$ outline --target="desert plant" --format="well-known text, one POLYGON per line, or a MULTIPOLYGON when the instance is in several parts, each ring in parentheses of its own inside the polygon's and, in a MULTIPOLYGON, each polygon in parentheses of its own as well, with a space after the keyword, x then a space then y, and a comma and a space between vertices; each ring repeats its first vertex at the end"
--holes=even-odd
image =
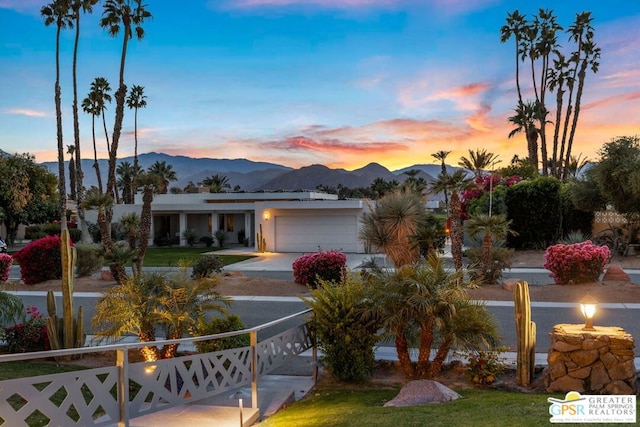
POLYGON ((94 243, 77 243, 75 246, 77 253, 77 258, 76 275, 79 277, 84 277, 89 276, 100 269, 103 265, 104 261, 102 254, 103 254, 102 246, 94 243))
POLYGON ((518 385, 525 386, 529 385, 533 377, 535 365, 536 325, 531 319, 531 310, 528 284, 525 280, 524 282, 518 282, 514 288, 513 292, 517 338, 517 355, 516 378, 518 385))
MULTIPOLYGON (((469 233, 471 237, 476 237, 480 236, 482 239, 482 254, 480 262, 478 266, 479 272, 479 276, 482 280, 488 275, 490 281, 482 283, 496 283, 492 279, 493 274, 491 274, 494 266, 492 262, 493 246, 494 239, 501 240, 505 239, 509 235, 516 234, 509 228, 511 221, 507 219, 506 215, 497 215, 477 214, 470 217, 465 226, 465 230, 469 233)), ((508 252, 504 254, 508 256, 508 252)))
POLYGON ((465 374, 468 380, 476 384, 486 385, 495 382, 496 378, 504 372, 506 368, 506 360, 501 354, 507 349, 504 347, 500 347, 494 350, 478 350, 465 353, 461 353, 468 361, 468 369, 465 374))
POLYGON ((295 282, 315 288, 318 284, 318 280, 340 282, 346 272, 346 255, 341 252, 332 250, 330 251, 320 252, 304 255, 296 259, 293 264, 293 273, 295 282))
POLYGON ((221 272, 223 267, 224 267, 224 263, 221 258, 214 254, 205 254, 200 257, 195 263, 192 269, 192 278, 196 279, 209 277, 214 274, 221 272))
MULTIPOLYGON (((193 332, 193 336, 202 336, 242 330, 246 328, 240 317, 236 315, 228 315, 224 317, 214 317, 207 321, 203 318, 199 320, 193 332)), ((212 340, 200 341, 194 342, 199 353, 205 353, 248 346, 250 343, 250 338, 248 334, 245 334, 212 340)))
POLYGON ((581 231, 572 231, 567 234, 561 239, 559 243, 567 245, 575 244, 584 242, 591 239, 591 233, 585 233, 581 231))
POLYGON ((10 272, 13 261, 13 256, 3 253, 0 256, 0 282, 5 282, 9 280, 10 272))
MULTIPOLYGON (((13 322, 19 322, 24 320, 25 309, 21 298, 11 293, 5 292, 0 290, 0 327, 13 322)), ((1 336, 1 329, 0 334, 1 336)))
POLYGON ((60 240, 60 236, 48 236, 33 242, 16 252, 13 256, 20 266, 21 270, 22 279, 24 283, 30 285, 53 279, 60 279, 62 275, 60 240))
MULTIPOLYGON (((505 241, 496 241, 491 250, 491 260, 488 268, 484 272, 481 268, 475 269, 471 268, 470 272, 472 280, 478 281, 482 283, 489 284, 497 283, 502 278, 504 270, 511 268, 514 250, 509 248, 504 247, 505 241)), ((466 254, 470 266, 478 266, 482 264, 482 260, 484 255, 482 247, 472 247, 466 250, 466 254)))
POLYGON ((228 237, 226 231, 220 229, 215 231, 214 236, 218 243, 218 246, 222 248, 223 246, 224 248, 224 244, 228 237))
POLYGON ((323 361, 328 370, 335 378, 343 381, 358 382, 371 377, 375 366, 374 348, 378 339, 378 331, 380 327, 379 319, 374 316, 367 316, 367 312, 371 312, 371 300, 367 298, 367 289, 360 276, 354 275, 348 275, 340 283, 323 280, 319 280, 317 288, 312 291, 310 298, 302 298, 314 311, 314 319, 312 323, 312 327, 318 340, 318 346, 324 352, 323 361))
POLYGON ((198 236, 197 232, 193 229, 185 229, 182 233, 182 237, 190 247, 193 247, 197 241, 198 240, 198 236))
POLYGON ((596 246, 588 239, 586 242, 567 245, 559 244, 548 247, 545 253, 545 262, 544 267, 550 271, 552 277, 557 284, 574 284, 598 281, 599 277, 610 258, 611 252, 607 246, 596 246))
POLYGON ((4 329, 2 337, 5 341, 6 351, 10 353, 20 353, 38 351, 44 351, 50 349, 45 318, 41 315, 36 307, 31 306, 26 308, 26 312, 30 317, 25 321, 4 329))

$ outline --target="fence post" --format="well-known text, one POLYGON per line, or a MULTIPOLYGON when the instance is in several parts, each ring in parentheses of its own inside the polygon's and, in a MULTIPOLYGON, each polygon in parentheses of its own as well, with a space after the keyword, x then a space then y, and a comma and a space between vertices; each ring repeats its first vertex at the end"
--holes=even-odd
POLYGON ((118 399, 120 418, 118 423, 118 427, 129 427, 129 389, 128 385, 129 381, 129 373, 128 352, 127 348, 120 348, 116 350, 116 364, 118 368, 118 399))
POLYGON ((251 360, 252 382, 252 409, 258 409, 258 364, 257 341, 257 331, 253 330, 255 331, 250 332, 250 341, 252 356, 251 360))

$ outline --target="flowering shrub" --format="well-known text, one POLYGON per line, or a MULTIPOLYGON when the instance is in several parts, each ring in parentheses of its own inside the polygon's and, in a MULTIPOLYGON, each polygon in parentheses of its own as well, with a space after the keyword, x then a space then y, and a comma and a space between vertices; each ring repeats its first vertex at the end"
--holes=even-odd
POLYGON ((499 348, 492 351, 474 351, 464 355, 467 356, 469 364, 466 374, 468 380, 476 384, 486 385, 495 382, 497 376, 503 373, 505 369, 505 358, 501 356, 501 355, 505 348, 499 348))
POLYGON ((545 253, 545 262, 544 267, 551 271, 551 276, 557 284, 573 284, 597 281, 611 255, 608 247, 594 245, 589 239, 585 242, 567 245, 563 244, 559 244, 548 247, 545 253))
POLYGON ((23 282, 28 285, 40 283, 47 280, 54 279, 60 279, 62 275, 60 237, 58 236, 47 236, 31 243, 14 254, 15 260, 19 263, 23 282))
POLYGON ((2 336, 6 343, 6 350, 10 353, 20 353, 36 351, 45 351, 50 349, 49 339, 47 334, 46 319, 41 315, 35 306, 26 307, 26 311, 30 318, 24 322, 4 329, 2 336))
POLYGON ((0 282, 4 282, 8 281, 10 273, 10 269, 13 262, 13 257, 7 254, 2 253, 4 254, 0 254, 0 282))
POLYGON ((293 264, 293 271, 295 282, 299 284, 307 285, 315 289, 318 283, 318 279, 330 282, 339 282, 342 278, 346 271, 346 255, 338 251, 331 250, 324 252, 320 252, 304 255, 295 260, 293 264))

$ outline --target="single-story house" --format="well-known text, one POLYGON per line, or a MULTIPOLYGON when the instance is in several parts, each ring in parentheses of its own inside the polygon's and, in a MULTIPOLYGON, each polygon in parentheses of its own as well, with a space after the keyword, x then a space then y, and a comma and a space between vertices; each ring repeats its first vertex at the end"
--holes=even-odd
MULTIPOLYGON (((182 235, 184 230, 193 229, 200 236, 214 236, 217 230, 225 230, 228 244, 246 244, 257 249, 256 238, 261 229, 267 252, 311 252, 334 249, 349 253, 364 253, 364 245, 358 238, 363 213, 368 209, 367 202, 360 200, 338 200, 337 195, 311 191, 278 192, 199 193, 154 195, 152 206, 152 227, 151 240, 166 237, 178 238, 181 246, 187 245, 182 235)), ((129 212, 141 213, 142 205, 141 195, 138 195, 134 205, 114 205, 113 222, 117 222, 122 215, 129 212)), ((86 220, 96 222, 97 216, 95 211, 87 211, 86 220)))

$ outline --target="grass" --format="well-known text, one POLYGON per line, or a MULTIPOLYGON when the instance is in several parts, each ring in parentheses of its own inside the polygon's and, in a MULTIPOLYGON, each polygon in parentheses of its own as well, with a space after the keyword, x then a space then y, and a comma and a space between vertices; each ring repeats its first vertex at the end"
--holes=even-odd
POLYGON ((331 387, 314 389, 306 398, 278 412, 260 424, 264 427, 283 427, 303 425, 307 427, 314 427, 401 426, 429 426, 486 427, 502 426, 535 427, 549 424, 550 419, 548 397, 564 398, 564 394, 544 394, 522 393, 488 389, 466 389, 457 391, 463 398, 447 403, 405 407, 383 407, 383 404, 397 395, 399 389, 348 389, 331 387))
MULTIPOLYGON (((177 266, 179 260, 182 259, 195 263, 196 260, 200 258, 202 254, 220 250, 219 248, 193 247, 150 247, 146 250, 144 262, 145 267, 172 267, 177 266)), ((247 255, 216 255, 221 258, 225 266, 249 259, 254 257, 247 255)))

